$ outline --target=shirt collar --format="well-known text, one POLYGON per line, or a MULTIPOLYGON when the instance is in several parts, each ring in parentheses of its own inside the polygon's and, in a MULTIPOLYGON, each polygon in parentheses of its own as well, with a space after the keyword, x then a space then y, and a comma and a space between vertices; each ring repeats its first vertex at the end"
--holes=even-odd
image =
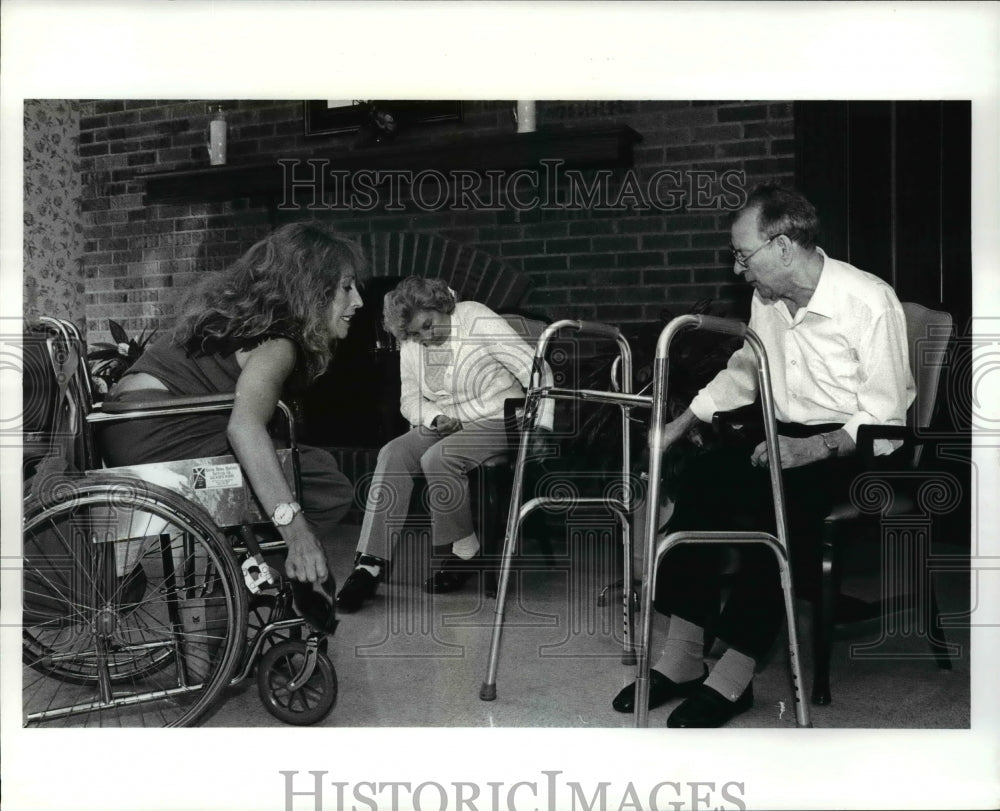
POLYGON ((817 247, 817 251, 823 259, 823 264, 817 285, 805 309, 809 312, 826 317, 831 317, 835 314, 838 295, 836 279, 837 271, 834 263, 821 248, 817 247))

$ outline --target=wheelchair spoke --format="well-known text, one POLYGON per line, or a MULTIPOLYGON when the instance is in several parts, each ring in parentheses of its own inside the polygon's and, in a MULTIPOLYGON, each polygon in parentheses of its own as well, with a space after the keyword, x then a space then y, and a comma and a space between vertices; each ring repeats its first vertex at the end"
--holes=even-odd
POLYGON ((87 481, 62 505, 45 507, 34 504, 25 508, 23 704, 26 722, 78 726, 172 726, 189 724, 202 714, 231 680, 246 639, 246 597, 232 551, 207 516, 175 494, 145 483, 142 487, 87 481))

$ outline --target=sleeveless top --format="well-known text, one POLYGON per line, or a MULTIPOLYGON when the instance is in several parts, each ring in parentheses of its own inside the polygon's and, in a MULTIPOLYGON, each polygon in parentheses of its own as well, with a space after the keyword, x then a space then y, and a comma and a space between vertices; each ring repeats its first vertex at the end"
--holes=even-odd
MULTIPOLYGON (((209 413, 150 418, 112 423, 99 431, 99 442, 103 456, 109 465, 117 466, 231 454, 226 434, 229 416, 226 412, 209 413)), ((277 329, 272 333, 251 339, 229 342, 228 346, 207 347, 210 351, 187 348, 168 335, 153 343, 123 376, 142 372, 153 375, 167 387, 166 392, 156 390, 128 392, 109 398, 136 401, 234 392, 241 370, 236 360, 236 351, 241 348, 248 350, 273 337, 293 337, 277 329)), ((285 384, 285 397, 304 388, 307 378, 300 349, 294 369, 285 384)))

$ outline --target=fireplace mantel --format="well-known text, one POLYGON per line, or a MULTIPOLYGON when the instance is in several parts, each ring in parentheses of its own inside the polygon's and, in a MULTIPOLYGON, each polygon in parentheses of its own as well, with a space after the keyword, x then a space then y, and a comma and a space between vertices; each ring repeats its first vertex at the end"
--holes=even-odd
POLYGON ((633 146, 642 141, 642 136, 627 126, 600 127, 553 127, 530 133, 461 136, 445 141, 422 145, 396 144, 359 150, 348 150, 277 155, 267 162, 148 173, 137 175, 146 182, 144 200, 145 204, 215 202, 247 197, 265 198, 271 206, 284 197, 287 167, 278 160, 322 161, 322 171, 351 173, 366 170, 377 172, 434 170, 443 171, 514 171, 520 169, 539 169, 541 160, 560 160, 563 168, 581 169, 604 168, 627 168, 633 166, 633 146))

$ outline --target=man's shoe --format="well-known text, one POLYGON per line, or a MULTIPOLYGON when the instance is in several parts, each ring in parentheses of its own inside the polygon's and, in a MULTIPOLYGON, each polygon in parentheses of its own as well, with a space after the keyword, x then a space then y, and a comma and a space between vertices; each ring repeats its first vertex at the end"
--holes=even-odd
POLYGON ((736 701, 730 701, 713 689, 703 685, 674 710, 668 718, 666 727, 675 728, 716 728, 724 725, 735 716, 753 707, 753 688, 752 681, 736 701))
MULTIPOLYGON (((706 679, 708 672, 707 667, 703 674, 695 679, 678 683, 673 681, 655 669, 649 670, 649 697, 648 706, 650 710, 654 709, 676 698, 687 697, 706 679)), ((634 713, 636 684, 633 682, 622 689, 613 700, 612 705, 615 710, 622 713, 634 713)))
POLYGON ((356 611, 368 600, 375 596, 379 579, 363 568, 356 568, 346 579, 343 586, 337 596, 336 604, 339 609, 346 613, 352 613, 356 611))
POLYGON ((480 570, 480 561, 476 557, 466 560, 454 555, 445 560, 441 567, 425 580, 423 586, 425 593, 436 594, 450 593, 460 590, 468 579, 474 574, 480 570))

